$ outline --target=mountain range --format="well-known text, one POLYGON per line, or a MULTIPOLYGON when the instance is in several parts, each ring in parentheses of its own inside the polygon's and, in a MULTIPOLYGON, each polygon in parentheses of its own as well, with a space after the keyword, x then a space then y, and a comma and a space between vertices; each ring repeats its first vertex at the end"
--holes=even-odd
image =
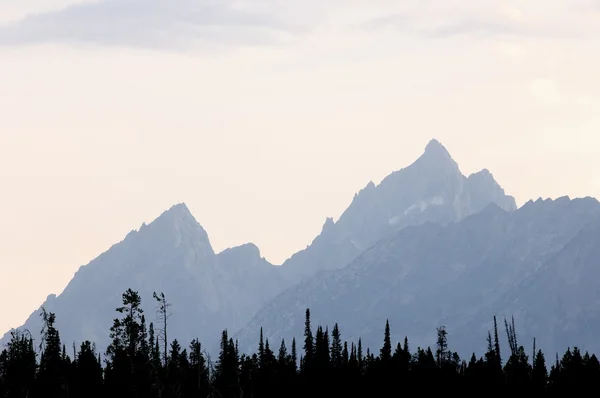
POLYGON ((454 222, 480 211, 490 203, 494 203, 509 212, 516 209, 515 199, 504 192, 487 169, 466 177, 461 173, 457 164, 442 144, 434 139, 429 142, 422 156, 409 166, 389 174, 377 187, 372 181, 355 196, 351 204, 336 223, 329 217, 322 230, 309 247, 291 256, 283 265, 284 272, 291 275, 294 282, 324 270, 338 269, 348 264, 358 255, 384 237, 407 226, 418 225, 428 222, 443 224, 454 222))
MULTIPOLYGON (((164 293, 170 305, 168 335, 186 343, 197 337, 203 342, 214 340, 225 327, 240 328, 258 308, 280 291, 284 279, 279 268, 273 266, 264 259, 255 245, 249 244, 229 249, 217 254, 213 250, 206 232, 194 218, 185 204, 179 204, 166 211, 153 222, 129 233, 124 239, 78 270, 60 296, 50 295, 42 305, 48 311, 56 313, 57 317, 56 323, 64 342, 79 344, 86 340, 94 341, 102 351, 110 342, 109 329, 116 314, 115 309, 121 305, 121 295, 129 287, 140 293, 146 319, 150 322, 155 320, 157 304, 153 298, 153 292, 164 293)), ((28 330, 38 339, 43 323, 38 309, 28 318, 23 327, 28 330)), ((1 342, 6 343, 10 335, 6 334, 1 342)))
MULTIPOLYGON (((214 352, 223 328, 235 333, 241 350, 254 349, 262 326, 269 341, 302 336, 305 309, 310 306, 315 323, 331 325, 337 321, 348 340, 360 337, 371 347, 380 347, 385 321, 388 317, 399 339, 406 335, 419 346, 435 344, 435 327, 444 324, 449 328, 451 345, 462 354, 483 351, 492 316, 514 316, 525 340, 537 336, 542 348, 557 349, 571 342, 593 345, 594 320, 600 318, 597 294, 593 286, 597 231, 598 202, 591 198, 572 200, 568 198, 529 202, 518 210, 514 198, 506 194, 487 169, 465 177, 442 143, 432 139, 416 162, 387 176, 378 186, 371 182, 358 192, 339 220, 327 219, 321 232, 309 246, 278 266, 268 263, 252 243, 214 253, 207 233, 183 204, 174 206, 148 225, 144 224, 78 271, 60 296, 50 295, 41 306, 57 314, 57 326, 65 343, 94 340, 101 350, 110 342, 109 330, 124 289, 139 290, 148 323, 156 318, 152 292, 164 292, 170 304, 169 336, 186 343, 197 337, 214 352)), ((23 325, 38 340, 41 327, 40 308, 23 325)), ((8 342, 8 332, 0 342, 8 342)))
POLYGON ((487 332, 492 329, 493 316, 497 315, 501 322, 514 316, 521 343, 530 348, 536 336, 538 347, 550 354, 577 343, 583 349, 599 352, 600 347, 593 335, 600 328, 600 296, 594 282, 600 274, 596 265, 600 250, 596 244, 600 239, 600 203, 591 198, 572 200, 565 197, 557 200, 529 202, 516 211, 508 212, 492 203, 483 210, 458 222, 445 225, 429 223, 416 227, 408 227, 379 241, 342 269, 321 273, 289 289, 268 303, 237 336, 243 350, 256 349, 256 337, 262 328, 266 339, 276 341, 302 335, 304 328, 304 309, 310 308, 312 323, 332 327, 336 321, 345 333, 344 338, 355 341, 361 336, 364 346, 381 347, 384 325, 389 321, 395 339, 401 341, 406 335, 414 346, 426 347, 435 343, 437 326, 446 326, 452 348, 463 354, 482 353, 486 348, 487 332))

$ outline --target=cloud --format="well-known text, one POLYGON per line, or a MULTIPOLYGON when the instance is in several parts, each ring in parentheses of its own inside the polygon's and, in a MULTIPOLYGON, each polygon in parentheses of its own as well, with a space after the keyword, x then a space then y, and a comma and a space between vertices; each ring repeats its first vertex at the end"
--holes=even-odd
POLYGON ((526 21, 522 11, 515 7, 483 7, 471 2, 456 2, 452 0, 441 1, 437 0, 428 0, 421 3, 414 3, 409 6, 395 12, 372 18, 362 23, 361 27, 366 30, 371 31, 382 29, 394 29, 404 34, 421 38, 448 38, 465 35, 472 36, 512 36, 525 34, 527 28, 526 21))
POLYGON ((385 28, 402 29, 410 29, 413 23, 413 18, 407 15, 395 13, 393 14, 385 15, 368 20, 359 25, 361 27, 369 31, 373 31, 385 28))
POLYGON ((510 22, 498 22, 474 19, 464 19, 451 23, 429 28, 420 29, 419 33, 423 36, 435 38, 444 38, 462 35, 493 36, 507 36, 521 35, 526 32, 525 28, 518 23, 510 22))
POLYGON ((600 0, 569 0, 544 1, 540 0, 530 0, 526 2, 518 2, 519 7, 510 4, 505 0, 489 0, 484 2, 472 0, 423 0, 417 3, 406 0, 401 3, 409 5, 393 7, 395 11, 383 12, 381 16, 372 17, 361 24, 360 28, 369 31, 394 29, 400 34, 417 38, 440 39, 463 37, 483 37, 503 40, 513 38, 596 40, 600 34, 600 26, 596 14, 590 10, 600 4, 600 0))
MULTIPOLYGON (((393 30, 395 34, 418 39, 434 39, 464 37, 491 37, 502 40, 526 37, 562 38, 571 37, 576 39, 597 37, 599 29, 595 20, 581 23, 582 17, 573 20, 572 12, 565 13, 567 0, 559 0, 551 7, 544 1, 519 2, 519 8, 508 4, 505 0, 491 0, 484 2, 473 0, 405 0, 401 2, 389 0, 238 0, 52 0, 56 2, 77 1, 77 3, 56 11, 34 14, 12 24, 0 25, 0 45, 18 45, 48 43, 89 44, 105 46, 135 47, 177 51, 200 47, 204 49, 213 47, 266 44, 270 45, 285 44, 303 34, 320 31, 325 32, 352 30, 372 35, 379 30, 393 30)), ((582 4, 593 0, 575 0, 582 4)))
POLYGON ((0 44, 9 45, 16 45, 60 42, 65 43, 88 43, 109 46, 118 46, 169 49, 179 49, 197 45, 211 45, 277 43, 284 37, 295 31, 295 27, 277 19, 272 15, 257 12, 239 7, 238 3, 230 0, 103 0, 95 3, 79 4, 72 5, 57 11, 34 14, 12 24, 0 25, 0 44))

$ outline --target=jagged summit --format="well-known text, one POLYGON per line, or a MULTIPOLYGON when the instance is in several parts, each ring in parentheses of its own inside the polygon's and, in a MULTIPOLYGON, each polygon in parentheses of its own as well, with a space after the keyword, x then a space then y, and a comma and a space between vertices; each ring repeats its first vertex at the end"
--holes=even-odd
POLYGON ((326 270, 338 269, 348 264, 358 255, 381 239, 405 227, 423 224, 429 222, 444 224, 455 222, 480 211, 492 201, 507 212, 516 209, 514 198, 506 194, 489 173, 482 172, 469 179, 462 174, 457 163, 453 160, 446 148, 437 140, 433 138, 427 145, 423 154, 411 164, 388 175, 377 185, 371 182, 363 189, 355 195, 350 205, 334 224, 332 219, 327 219, 320 233, 307 248, 295 254, 283 264, 283 268, 298 280, 326 270))
POLYGON ((438 156, 442 156, 444 157, 451 158, 451 156, 447 149, 436 139, 431 139, 433 140, 430 140, 425 149, 425 154, 434 154, 438 156))
POLYGON ((168 225, 178 230, 182 228, 200 228, 203 232, 204 230, 194 217, 185 203, 180 203, 173 206, 164 212, 150 224, 151 226, 160 225, 168 225))
POLYGON ((447 172, 451 172, 456 173, 460 171, 457 163, 456 163, 446 148, 436 139, 432 139, 427 145, 423 153, 413 164, 414 167, 418 167, 420 169, 428 169, 425 172, 431 173, 437 170, 444 170, 447 172))
POLYGON ((325 231, 329 229, 335 225, 335 223, 332 217, 327 217, 325 222, 322 228, 323 231, 325 231))
POLYGON ((131 230, 126 236, 124 241, 136 240, 146 238, 150 235, 157 237, 167 238, 172 241, 174 240, 179 241, 183 235, 190 235, 191 240, 197 239, 210 247, 210 244, 207 233, 194 217, 185 203, 182 202, 174 205, 167 210, 163 211, 159 216, 149 223, 143 222, 138 230, 131 230))
POLYGON ((441 150, 446 151, 446 149, 441 143, 441 142, 434 138, 429 141, 425 149, 426 152, 431 151, 441 150))
POLYGON ((162 215, 158 217, 160 218, 167 215, 175 216, 181 218, 185 217, 189 217, 194 218, 191 212, 187 206, 184 202, 182 202, 172 206, 172 207, 162 213, 162 215))

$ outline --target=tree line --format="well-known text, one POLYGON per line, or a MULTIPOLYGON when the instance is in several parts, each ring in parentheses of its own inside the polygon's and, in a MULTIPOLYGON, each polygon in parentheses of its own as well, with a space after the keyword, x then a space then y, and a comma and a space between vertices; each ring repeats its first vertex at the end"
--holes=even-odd
POLYGON ((258 397, 298 396, 306 397, 338 395, 399 396, 411 393, 444 392, 497 394, 502 393, 569 393, 589 391, 600 382, 600 364, 596 356, 581 352, 578 348, 568 349, 560 359, 557 355, 549 369, 543 352, 536 349, 534 340, 530 358, 523 346, 518 343, 514 320, 503 322, 510 352, 501 353, 498 326, 495 316, 493 330, 487 335, 487 352, 479 358, 474 354, 467 360, 449 349, 448 334, 444 327, 437 328, 437 340, 434 348, 411 348, 407 338, 393 346, 388 322, 386 322, 382 346, 378 351, 364 350, 360 339, 356 342, 345 342, 337 324, 330 330, 326 327, 311 327, 310 310, 306 310, 305 329, 301 347, 297 347, 295 338, 289 343, 283 340, 273 347, 260 331, 258 350, 253 355, 240 354, 237 343, 226 330, 222 332, 219 356, 213 359, 196 338, 185 348, 175 339, 169 342, 167 332, 170 304, 163 294, 154 294, 159 316, 157 327, 152 323, 147 324, 138 292, 128 289, 122 296, 122 306, 116 309, 118 315, 110 329, 111 342, 103 356, 97 352, 95 345, 88 340, 67 350, 55 325, 56 315, 42 308, 43 327, 40 342, 36 345, 29 331, 13 331, 10 341, 0 354, 0 398, 52 398, 141 397, 145 398, 258 397))

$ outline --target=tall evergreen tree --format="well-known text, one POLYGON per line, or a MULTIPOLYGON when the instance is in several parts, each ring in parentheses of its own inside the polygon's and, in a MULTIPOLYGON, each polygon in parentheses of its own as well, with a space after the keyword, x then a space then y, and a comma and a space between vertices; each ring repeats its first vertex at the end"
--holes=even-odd
POLYGON ((543 391, 546 387, 548 380, 548 374, 544 355, 542 351, 538 350, 533 360, 532 379, 533 388, 537 391, 543 391))
POLYGON ((1 355, 2 363, 0 367, 2 370, 2 382, 4 393, 6 398, 16 398, 29 397, 33 395, 35 386, 37 366, 36 355, 31 334, 27 331, 15 330, 11 332, 11 338, 6 348, 1 355))
POLYGON ((497 363, 496 365, 497 367, 501 367, 502 362, 500 348, 497 323, 496 316, 493 317, 494 327, 494 346, 495 358, 494 358, 497 363))
POLYGON ((260 329, 259 346, 258 356, 259 360, 259 367, 264 368, 266 364, 265 346, 264 344, 263 331, 262 326, 260 329))
POLYGON ((54 326, 56 317, 54 313, 48 313, 43 307, 40 314, 43 319, 43 326, 41 334, 43 343, 39 346, 44 349, 41 354, 39 369, 37 377, 37 390, 36 395, 52 398, 65 396, 66 390, 64 375, 64 369, 65 365, 63 357, 63 351, 58 330, 54 326))
POLYGON ((310 314, 310 310, 306 309, 305 323, 304 340, 304 367, 308 366, 312 363, 314 354, 314 341, 311 326, 310 314))
POLYGON ((348 365, 349 361, 349 354, 348 345, 346 341, 345 340, 342 352, 342 366, 345 367, 348 365))
POLYGON ((448 351, 447 332, 444 326, 437 327, 437 341, 436 346, 437 344, 436 355, 436 362, 438 367, 441 368, 444 363, 449 359, 448 355, 448 351))
POLYGON ((364 368, 364 360, 363 356, 362 341, 360 337, 358 341, 357 352, 357 359, 358 363, 359 371, 362 372, 364 368))
POLYGON ((285 366, 288 362, 288 354, 287 349, 285 343, 285 339, 282 339, 279 350, 278 355, 278 365, 282 368, 286 367, 285 366))
POLYGON ((75 373, 73 389, 73 396, 80 397, 101 398, 103 390, 103 372, 102 365, 98 358, 95 347, 91 342, 86 341, 81 344, 74 363, 75 367, 75 373))
POLYGON ((139 366, 139 350, 143 336, 142 331, 142 319, 143 311, 141 307, 141 298, 136 291, 129 289, 122 296, 122 306, 115 310, 123 317, 114 319, 110 332, 112 341, 107 350, 106 388, 109 395, 117 395, 122 394, 133 396, 140 394, 140 377, 144 372, 139 366))
POLYGON ((334 367, 341 368, 343 360, 342 355, 342 344, 340 331, 337 322, 334 326, 332 333, 331 355, 331 359, 334 367))
POLYGON ((297 352, 295 336, 292 340, 291 355, 291 361, 293 365, 293 367, 294 373, 297 369, 297 352))
POLYGON ((220 351, 218 361, 215 369, 214 384, 216 389, 221 397, 238 397, 240 392, 239 376, 238 371, 239 364, 235 352, 235 344, 228 336, 227 330, 224 330, 222 334, 220 351))
POLYGON ((390 331, 389 321, 387 319, 386 322, 384 336, 384 343, 382 348, 381 349, 380 353, 380 357, 382 361, 387 363, 391 361, 392 355, 392 351, 390 331))

